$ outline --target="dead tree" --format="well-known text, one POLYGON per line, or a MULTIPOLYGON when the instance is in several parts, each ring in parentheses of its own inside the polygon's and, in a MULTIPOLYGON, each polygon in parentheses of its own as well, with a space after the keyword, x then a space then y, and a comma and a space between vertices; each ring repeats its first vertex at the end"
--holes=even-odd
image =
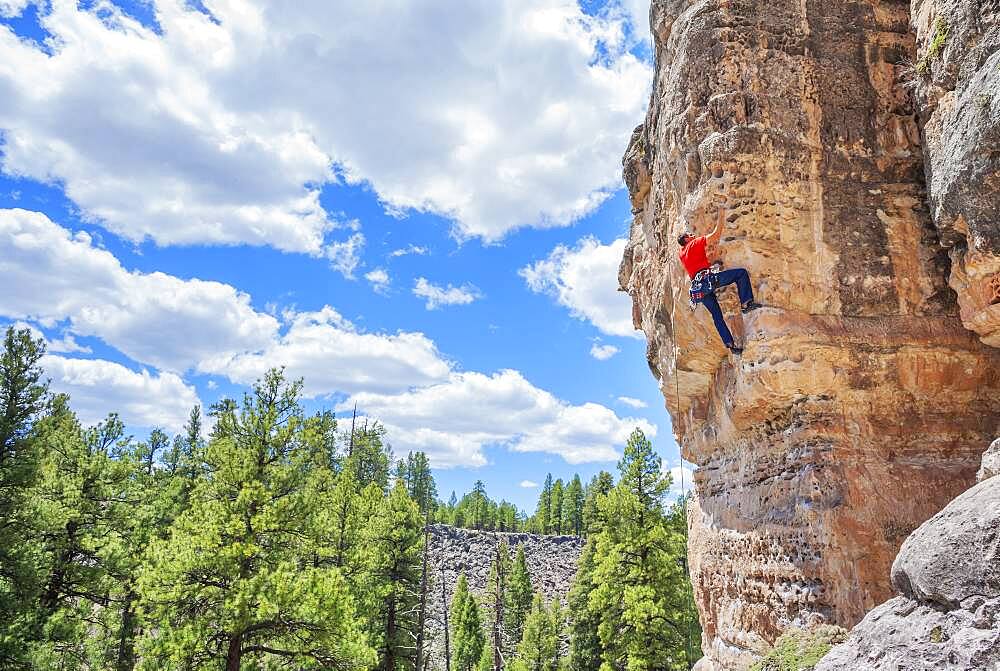
POLYGON ((429 523, 430 509, 428 504, 425 508, 425 522, 424 537, 423 560, 418 620, 418 626, 415 657, 416 657, 415 670, 421 671, 423 667, 426 619, 426 608, 428 588, 429 523))
POLYGON ((503 665, 502 647, 503 617, 504 571, 504 562, 501 555, 502 545, 499 541, 496 545, 496 572, 493 635, 493 671, 502 671, 503 665))
POLYGON ((442 566, 441 572, 442 606, 444 617, 445 651, 445 663, 446 671, 450 671, 450 637, 448 617, 448 606, 445 589, 444 570, 442 566))

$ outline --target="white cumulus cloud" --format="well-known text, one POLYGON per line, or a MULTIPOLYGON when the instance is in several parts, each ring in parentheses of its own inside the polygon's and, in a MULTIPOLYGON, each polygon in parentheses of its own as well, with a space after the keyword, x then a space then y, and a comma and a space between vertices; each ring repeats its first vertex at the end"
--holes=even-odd
POLYGON ((199 367, 202 371, 226 376, 234 382, 248 384, 259 378, 270 368, 283 365, 289 378, 304 378, 306 395, 311 397, 339 392, 354 393, 362 390, 380 393, 391 393, 446 380, 451 370, 451 364, 442 357, 431 340, 420 332, 401 332, 393 334, 367 333, 358 329, 331 307, 327 306, 317 312, 287 313, 285 332, 261 350, 207 358, 199 367))
POLYGON ((633 408, 639 409, 647 407, 647 403, 641 400, 632 397, 624 396, 617 397, 618 402, 633 408))
POLYGON ((539 483, 529 480, 522 480, 519 486, 522 488, 537 488, 539 485, 539 483))
POLYGON ((488 446, 502 446, 517 452, 540 452, 558 455, 571 464, 617 460, 617 447, 623 445, 634 428, 639 427, 650 436, 656 435, 656 427, 644 419, 620 417, 606 407, 592 402, 574 406, 531 384, 519 371, 505 370, 491 375, 474 372, 453 372, 447 381, 398 394, 358 393, 339 407, 352 407, 354 402, 367 414, 381 420, 387 427, 392 444, 399 450, 424 450, 437 467, 482 465, 486 461, 482 450, 488 446))
MULTIPOLYGON (((4 284, 0 294, 0 316, 35 321, 47 327, 68 319, 70 330, 78 336, 96 336, 134 360, 177 372, 189 369, 208 356, 257 349, 274 340, 280 324, 273 317, 254 311, 249 296, 226 284, 195 279, 186 280, 158 272, 146 273, 127 271, 113 254, 96 246, 86 232, 73 233, 49 220, 44 214, 17 209, 0 210, 0 264, 4 284)), ((53 351, 73 351, 73 338, 59 342, 53 351)))
POLYGON ((82 351, 73 335, 97 337, 133 360, 175 372, 190 370, 221 375, 240 383, 251 383, 273 366, 286 366, 290 377, 305 377, 308 394, 351 393, 364 389, 388 393, 445 380, 452 365, 442 357, 431 340, 419 332, 365 333, 328 306, 314 312, 287 312, 279 319, 253 309, 250 296, 224 283, 182 279, 162 273, 128 272, 110 252, 97 247, 86 233, 72 233, 49 220, 44 214, 22 210, 0 210, 0 264, 5 286, 0 293, 0 316, 35 322, 49 329, 68 321, 67 332, 60 341, 50 340, 52 351, 82 351))
POLYGON ((618 291, 618 268, 627 242, 621 238, 606 246, 593 237, 584 237, 573 249, 560 244, 545 258, 518 271, 532 291, 552 296, 559 304, 569 309, 574 317, 588 321, 605 334, 620 336, 640 337, 632 325, 631 300, 626 294, 618 291))
POLYGON ((468 284, 458 287, 449 284, 445 286, 434 285, 425 278, 420 277, 414 282, 413 295, 425 299, 425 307, 429 310, 435 310, 442 306, 470 304, 481 297, 481 293, 475 286, 468 284))
POLYGON ((612 345, 601 345, 596 342, 592 344, 590 351, 590 355, 594 358, 601 361, 609 359, 619 352, 618 348, 612 345))
MULTIPOLYGON (((41 5, 41 26, 52 35, 49 53, 0 25, 0 127, 3 131, 2 168, 9 174, 60 184, 85 215, 131 240, 151 239, 160 244, 254 244, 324 256, 335 224, 319 199, 324 183, 365 183, 391 212, 432 212, 452 219, 456 236, 496 241, 520 226, 563 226, 586 214, 620 186, 618 158, 646 104, 652 67, 630 53, 624 12, 587 16, 575 0, 473 0, 445 5, 429 0, 409 2, 358 2, 235 0, 206 2, 207 12, 184 0, 150 0, 159 30, 148 29, 105 2, 87 4, 57 0, 41 5)), ((3 0, 0 12, 17 14, 25 0, 3 0)))
POLYGON ((41 358, 40 364, 51 381, 51 390, 71 396, 70 405, 84 424, 90 425, 102 421, 110 411, 118 412, 128 427, 159 427, 171 433, 180 433, 192 407, 200 404, 196 391, 174 373, 153 374, 145 370, 135 372, 118 363, 104 360, 73 359, 50 355, 41 358))
POLYGON ((365 274, 365 279, 368 280, 374 290, 379 293, 386 293, 391 283, 391 279, 387 271, 381 268, 377 268, 365 274))
POLYGON ((28 5, 30 0, 0 0, 0 17, 11 17, 20 15, 28 5))

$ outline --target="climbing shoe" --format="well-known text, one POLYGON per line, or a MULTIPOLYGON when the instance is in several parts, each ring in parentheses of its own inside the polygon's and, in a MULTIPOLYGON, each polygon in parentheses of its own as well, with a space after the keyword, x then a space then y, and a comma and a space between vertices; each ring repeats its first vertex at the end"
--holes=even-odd
POLYGON ((747 314, 759 308, 764 307, 760 304, 755 301, 751 301, 751 302, 741 307, 741 311, 743 314, 747 314))
POLYGON ((744 349, 734 344, 729 346, 728 348, 734 355, 739 356, 743 353, 744 349))

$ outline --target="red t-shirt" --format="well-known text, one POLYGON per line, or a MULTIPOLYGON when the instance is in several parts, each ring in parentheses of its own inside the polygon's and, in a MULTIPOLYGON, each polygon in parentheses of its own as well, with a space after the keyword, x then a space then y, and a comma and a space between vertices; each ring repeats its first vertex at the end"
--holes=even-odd
POLYGON ((707 239, 704 235, 690 240, 683 248, 679 254, 680 259, 692 280, 697 273, 710 267, 706 252, 707 239))

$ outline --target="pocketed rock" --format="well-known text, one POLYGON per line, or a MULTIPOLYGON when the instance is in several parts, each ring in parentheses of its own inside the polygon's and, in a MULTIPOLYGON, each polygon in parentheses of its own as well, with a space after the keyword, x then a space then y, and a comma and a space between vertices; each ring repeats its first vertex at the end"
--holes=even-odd
POLYGON ((1000 669, 1000 479, 992 478, 978 484, 960 496, 919 528, 905 541, 892 569, 892 582, 900 594, 874 609, 855 627, 846 641, 832 650, 816 667, 816 671, 854 671, 861 669, 876 671, 921 671, 925 670, 976 671, 1000 669))

